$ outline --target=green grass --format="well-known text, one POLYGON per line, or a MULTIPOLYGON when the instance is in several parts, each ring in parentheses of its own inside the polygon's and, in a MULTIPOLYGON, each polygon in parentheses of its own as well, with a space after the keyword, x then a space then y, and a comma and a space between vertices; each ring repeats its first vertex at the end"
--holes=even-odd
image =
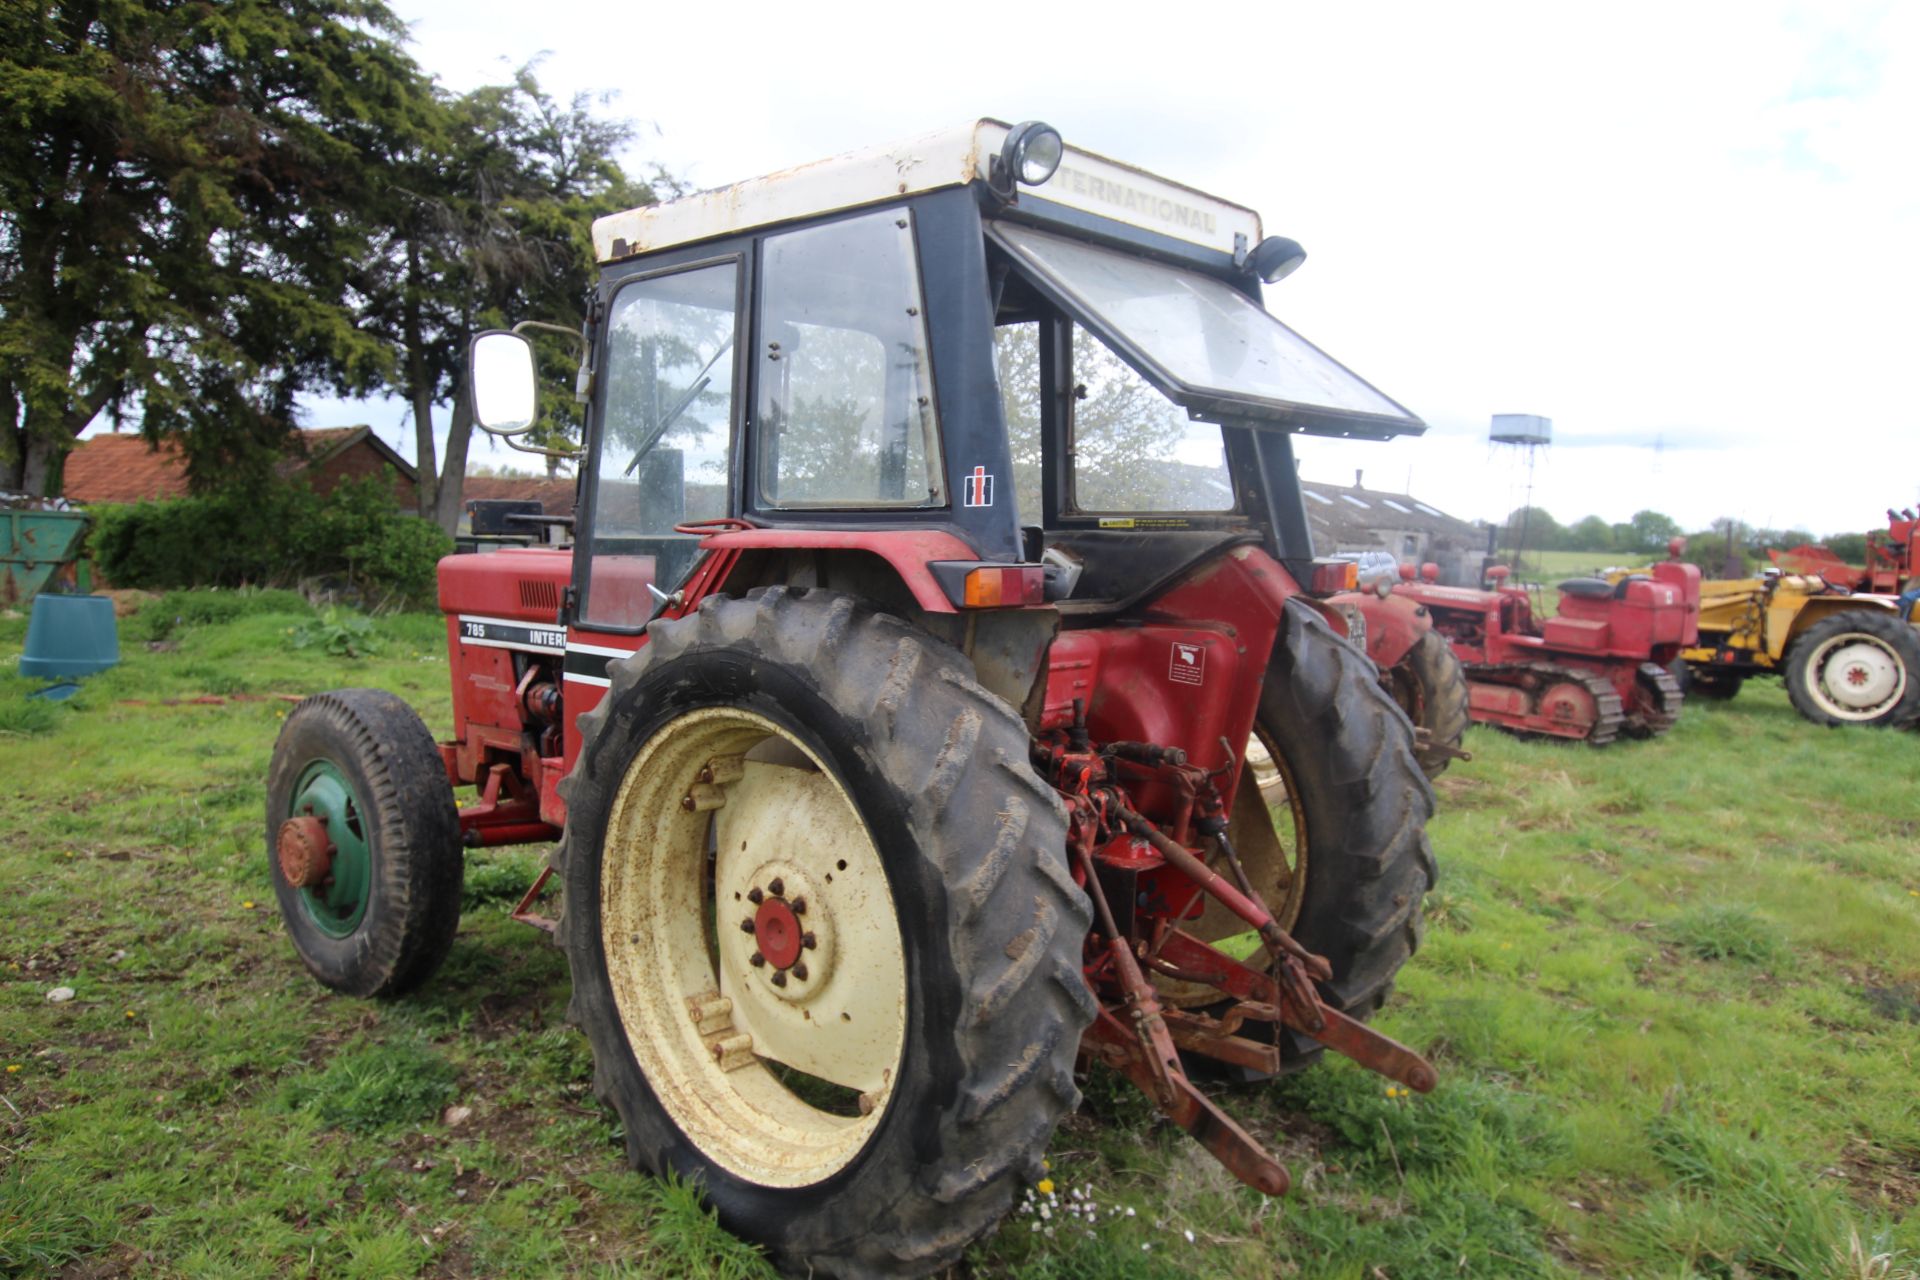
MULTIPOLYGON (((1668 738, 1592 751, 1471 732, 1472 759, 1444 776, 1432 836, 1442 867, 1424 950, 1404 972, 1380 1026, 1437 1061, 1441 1086, 1424 1098, 1387 1097, 1385 1082, 1342 1062, 1276 1084, 1216 1089, 1220 1102, 1293 1170, 1294 1194, 1271 1201, 1243 1189, 1131 1088, 1097 1073, 1051 1147, 1053 1196, 1033 1192, 954 1275, 1042 1280, 1187 1276, 1324 1278, 1913 1276, 1920 1249, 1920 784, 1920 739, 1806 725, 1774 685, 1754 681, 1733 703, 1692 705, 1668 738)), ((28 684, 0 674, 0 769, 17 787, 0 846, 0 1067, 0 1201, 0 1275, 767 1277, 764 1259, 717 1229, 695 1189, 627 1173, 617 1121, 594 1100, 586 1044, 565 1024, 566 965, 545 938, 505 918, 542 856, 535 848, 473 855, 460 936, 441 976, 410 1000, 382 1004, 332 996, 306 977, 279 930, 261 846, 264 768, 288 695, 355 683, 391 687, 414 702, 437 734, 451 727, 441 620, 399 615, 370 624, 377 652, 357 660, 293 642, 314 616, 292 598, 265 611, 203 616, 176 600, 165 622, 123 622, 124 663, 63 705, 27 701, 28 684)), ((25 622, 0 620, 0 673, 14 669, 25 622)))

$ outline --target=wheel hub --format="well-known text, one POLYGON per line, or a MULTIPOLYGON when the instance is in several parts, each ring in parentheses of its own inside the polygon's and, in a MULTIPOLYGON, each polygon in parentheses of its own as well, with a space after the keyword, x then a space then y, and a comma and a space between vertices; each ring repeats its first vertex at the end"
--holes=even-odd
POLYGON ((1895 658, 1879 646, 1861 640, 1844 645, 1827 657, 1823 682, 1831 699, 1850 709, 1863 710, 1883 705, 1894 694, 1900 684, 1900 672, 1895 658))
POLYGON ((276 861, 289 886, 295 890, 313 924, 330 937, 341 938, 354 933, 364 917, 372 885, 372 860, 363 811, 347 778, 331 761, 319 760, 304 768, 295 786, 289 813, 276 834, 276 861))
POLYGON ((336 847, 329 838, 326 821, 308 814, 289 818, 282 823, 277 836, 276 851, 283 876, 290 886, 302 889, 313 889, 323 885, 330 875, 336 847))
MULTIPOLYGON (((741 919, 734 949, 752 977, 741 997, 748 1000, 772 995, 789 1004, 806 1002, 825 987, 833 974, 831 888, 787 861, 777 860, 759 864, 744 879, 744 892, 736 884, 730 896, 752 911, 741 919)), ((719 885, 724 894, 729 885, 719 885)), ((736 871, 737 862, 727 868, 736 871)))
POLYGON ((803 933, 800 921, 794 910, 783 898, 767 898, 761 903, 752 921, 759 954, 776 970, 790 970, 801 958, 803 933))

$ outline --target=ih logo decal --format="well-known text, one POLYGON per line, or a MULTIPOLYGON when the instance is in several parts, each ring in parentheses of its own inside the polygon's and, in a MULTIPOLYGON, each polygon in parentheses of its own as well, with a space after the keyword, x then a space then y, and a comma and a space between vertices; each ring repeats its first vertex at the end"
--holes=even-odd
POLYGON ((963 486, 963 505, 968 508, 989 507, 993 504, 993 476, 985 471, 984 466, 976 466, 972 472, 964 477, 963 486))
POLYGON ((1199 645, 1175 642, 1171 646, 1170 677, 1172 682, 1196 686, 1202 685, 1204 681, 1204 669, 1205 649, 1199 645))

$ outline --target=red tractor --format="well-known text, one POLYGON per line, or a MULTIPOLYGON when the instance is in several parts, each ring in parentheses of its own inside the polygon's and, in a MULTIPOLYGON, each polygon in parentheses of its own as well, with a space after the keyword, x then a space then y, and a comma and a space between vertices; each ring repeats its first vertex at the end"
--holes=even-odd
MULTIPOLYGON (((1248 1186, 1279 1194, 1288 1172, 1193 1082, 1193 1064, 1251 1079, 1305 1066, 1330 1047, 1417 1091, 1436 1083, 1430 1064, 1364 1025, 1415 948, 1434 867, 1424 828, 1434 803, 1409 728, 1323 598, 1350 583, 1346 564, 1314 560, 1289 440, 1296 431, 1383 438, 1423 429, 1416 418, 1268 315, 1259 296, 1305 256, 1249 210, 1071 147, 1045 125, 987 122, 598 220, 593 233, 603 271, 586 326, 578 385, 588 408, 574 545, 451 557, 439 568, 454 686, 454 734, 442 743, 391 693, 351 689, 311 697, 289 714, 272 763, 266 826, 278 899, 296 951, 322 983, 359 996, 396 996, 432 974, 458 924, 463 847, 560 841, 515 916, 555 930, 573 972, 570 1014, 592 1042, 596 1093, 620 1115, 633 1164, 699 1180, 723 1222, 798 1272, 917 1275, 948 1263, 1004 1215, 1078 1095, 1076 1067, 1098 1062, 1129 1077, 1248 1186), (1267 800, 1249 780, 1256 747, 1279 777, 1267 800), (557 922, 534 914, 549 875, 562 888, 557 922)), ((535 418, 535 357, 517 332, 476 339, 470 388, 479 423, 512 436, 535 418)))
POLYGON ((1522 735, 1578 740, 1600 747, 1621 734, 1644 739, 1665 733, 1680 715, 1682 690, 1667 668, 1698 635, 1700 576, 1697 567, 1671 559, 1620 579, 1578 578, 1562 581, 1557 615, 1538 619, 1531 591, 1507 584, 1508 569, 1497 565, 1488 570, 1491 590, 1437 586, 1437 567, 1404 565, 1393 595, 1423 606, 1466 670, 1471 718, 1522 735))

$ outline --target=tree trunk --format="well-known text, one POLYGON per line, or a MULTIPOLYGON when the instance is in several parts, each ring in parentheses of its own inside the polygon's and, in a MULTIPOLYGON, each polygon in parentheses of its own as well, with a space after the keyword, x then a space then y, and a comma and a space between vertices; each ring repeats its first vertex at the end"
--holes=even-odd
POLYGON ((463 378, 456 386, 445 457, 445 463, 438 488, 435 520, 450 534, 455 530, 461 514, 465 470, 473 426, 472 407, 467 386, 463 378))
POLYGON ((418 514, 424 518, 437 518, 439 486, 433 432, 433 408, 436 385, 426 360, 420 307, 421 267, 417 245, 410 238, 407 243, 407 281, 403 296, 403 340, 406 349, 407 389, 412 408, 416 440, 416 505, 418 514))
POLYGON ((59 496, 48 492, 49 483, 54 477, 57 446, 43 437, 30 433, 27 440, 19 481, 19 490, 30 497, 59 496))

